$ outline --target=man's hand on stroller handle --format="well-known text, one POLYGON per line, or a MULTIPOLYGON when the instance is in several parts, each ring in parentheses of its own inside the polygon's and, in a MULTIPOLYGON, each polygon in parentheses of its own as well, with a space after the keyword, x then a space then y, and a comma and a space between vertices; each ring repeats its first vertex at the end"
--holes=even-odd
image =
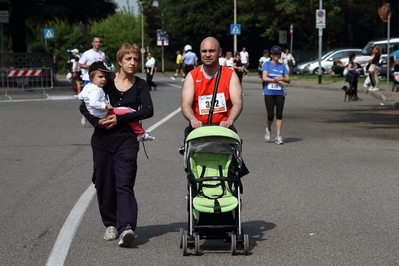
POLYGON ((233 125, 233 122, 229 120, 225 120, 227 121, 221 121, 219 125, 223 127, 229 128, 229 127, 233 125))
MULTIPOLYGON (((203 125, 204 124, 200 121, 196 119, 194 119, 190 121, 191 127, 195 129, 198 128, 202 127, 203 125)), ((233 125, 233 122, 229 120, 225 120, 227 121, 222 121, 219 123, 219 127, 220 126, 227 128, 228 128, 233 125)))
POLYGON ((190 122, 193 129, 194 127, 194 129, 202 127, 202 122, 196 119, 192 119, 190 122))

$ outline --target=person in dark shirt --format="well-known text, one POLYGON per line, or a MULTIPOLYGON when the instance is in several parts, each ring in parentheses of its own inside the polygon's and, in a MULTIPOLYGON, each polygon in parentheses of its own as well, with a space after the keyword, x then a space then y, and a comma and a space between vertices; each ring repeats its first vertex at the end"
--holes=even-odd
POLYGON ((80 111, 94 127, 91 143, 93 154, 94 170, 92 180, 95 185, 101 218, 106 230, 104 240, 115 240, 119 237, 119 246, 127 248, 135 239, 134 231, 136 231, 138 207, 135 197, 134 188, 137 170, 137 158, 139 147, 136 134, 131 129, 128 123, 152 117, 154 112, 153 105, 147 82, 134 75, 140 63, 140 47, 134 44, 125 44, 121 46, 117 53, 118 70, 114 80, 109 80, 103 88, 104 92, 108 95, 110 103, 113 107, 128 107, 136 110, 135 112, 119 115, 108 115, 102 118, 97 118, 90 114, 83 101, 80 107, 80 111))
POLYGON ((381 55, 381 48, 377 45, 376 45, 372 47, 371 52, 371 57, 369 61, 370 65, 368 69, 369 74, 370 78, 371 87, 367 90, 370 91, 377 91, 379 90, 378 85, 379 80, 378 79, 378 68, 381 55))

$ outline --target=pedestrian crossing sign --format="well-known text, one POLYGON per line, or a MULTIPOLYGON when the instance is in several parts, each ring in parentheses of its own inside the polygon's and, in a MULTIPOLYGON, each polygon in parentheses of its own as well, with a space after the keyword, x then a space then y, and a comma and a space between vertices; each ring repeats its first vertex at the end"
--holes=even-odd
POLYGON ((240 35, 241 33, 241 25, 239 24, 231 24, 230 27, 230 34, 233 35, 240 35))
POLYGON ((46 39, 50 39, 54 38, 54 30, 52 29, 44 29, 44 38, 46 39))

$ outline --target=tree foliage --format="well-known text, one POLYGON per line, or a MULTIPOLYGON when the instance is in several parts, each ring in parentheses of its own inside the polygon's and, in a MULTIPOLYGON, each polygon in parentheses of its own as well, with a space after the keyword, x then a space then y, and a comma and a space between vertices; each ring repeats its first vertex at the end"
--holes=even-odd
MULTIPOLYGON (((66 62, 70 55, 65 51, 77 48, 82 53, 87 50, 92 48, 91 44, 93 37, 101 37, 101 47, 100 49, 106 53, 107 60, 115 63, 116 59, 116 54, 122 43, 136 43, 140 45, 141 39, 141 21, 134 15, 132 10, 128 9, 124 9, 116 13, 115 15, 109 16, 105 19, 97 22, 92 22, 86 25, 81 23, 70 24, 64 21, 58 20, 47 23, 45 27, 54 28, 55 38, 48 41, 48 49, 57 56, 60 62, 66 62)), ((66 70, 63 63, 60 67, 60 72, 64 72, 66 70)), ((35 41, 38 43, 43 44, 41 37, 35 41)), ((42 30, 37 29, 42 33, 42 30)))
MULTIPOLYGON (((238 49, 245 45, 250 52, 257 53, 260 57, 263 49, 269 48, 279 42, 279 31, 285 29, 288 33, 291 23, 294 27, 293 42, 293 50, 318 50, 318 30, 315 26, 315 12, 319 7, 319 0, 236 0, 237 6, 237 24, 241 24, 241 33, 238 37, 238 49)), ((186 43, 193 44, 196 49, 201 40, 209 34, 219 39, 224 50, 232 50, 233 38, 230 34, 229 27, 234 21, 234 8, 233 1, 222 0, 218 1, 202 0, 161 0, 165 14, 164 21, 172 44, 182 48, 186 43)), ((323 31, 323 50, 346 46, 357 47, 362 47, 369 41, 376 38, 382 38, 387 36, 387 25, 379 19, 377 11, 383 1, 367 0, 323 0, 323 7, 326 11, 326 27, 323 31)), ((399 37, 399 28, 393 25, 399 25, 399 1, 387 0, 391 5, 392 13, 390 35, 399 37)), ((290 44, 283 44, 286 48, 290 44)))
POLYGON ((4 0, 0 2, 0 9, 9 11, 9 23, 7 26, 12 38, 12 50, 15 52, 27 52, 27 44, 26 42, 32 34, 31 28, 27 23, 36 25, 34 26, 44 25, 46 22, 59 20, 60 21, 65 21, 70 24, 79 22, 85 24, 93 20, 100 20, 115 13, 116 5, 112 0, 26 0, 4 0))
MULTIPOLYGON (((102 48, 113 61, 116 51, 123 42, 134 42, 141 45, 141 16, 143 12, 145 37, 144 48, 149 48, 158 59, 162 49, 156 45, 156 33, 157 29, 167 32, 169 37, 169 45, 164 50, 167 59, 174 60, 176 49, 180 50, 188 43, 198 52, 200 41, 210 35, 218 38, 224 51, 233 51, 233 37, 230 33, 230 26, 234 21, 234 1, 220 0, 144 0, 140 1, 138 16, 134 15, 132 10, 123 9, 115 14, 116 6, 112 0, 0 0, 0 10, 8 10, 10 15, 10 23, 4 24, 5 48, 15 52, 36 51, 44 48, 43 29, 46 27, 55 29, 55 38, 48 41, 50 49, 62 57, 66 49, 77 48, 82 51, 90 48, 91 40, 95 34, 102 38, 102 48), (12 39, 12 45, 7 41, 12 39)), ((319 7, 319 0, 237 0, 237 23, 241 25, 241 35, 237 36, 239 50, 246 45, 251 60, 257 60, 261 55, 261 51, 279 43, 279 31, 285 29, 288 33, 291 23, 294 27, 293 42, 293 50, 318 50, 318 31, 315 26, 315 12, 319 7)), ((323 31, 323 50, 339 47, 363 47, 369 40, 387 37, 387 23, 381 22, 377 11, 384 0, 323 0, 323 7, 326 11, 326 27, 323 31)), ((385 0, 390 2, 392 11, 390 37, 399 37, 399 1, 385 0)), ((288 47, 290 42, 290 36, 288 36, 288 43, 281 46, 288 47)))

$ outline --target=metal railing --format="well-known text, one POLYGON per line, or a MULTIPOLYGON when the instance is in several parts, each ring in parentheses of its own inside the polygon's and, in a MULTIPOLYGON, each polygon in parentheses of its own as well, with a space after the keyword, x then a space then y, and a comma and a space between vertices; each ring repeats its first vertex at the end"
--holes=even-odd
POLYGON ((42 67, 38 68, 19 68, 5 69, 7 68, 0 69, 1 83, 0 92, 4 92, 4 95, 1 100, 7 99, 12 101, 12 99, 8 93, 10 91, 20 91, 27 90, 25 91, 39 90, 43 90, 42 98, 49 98, 49 95, 45 92, 49 89, 53 89, 53 72, 51 67, 42 67))

